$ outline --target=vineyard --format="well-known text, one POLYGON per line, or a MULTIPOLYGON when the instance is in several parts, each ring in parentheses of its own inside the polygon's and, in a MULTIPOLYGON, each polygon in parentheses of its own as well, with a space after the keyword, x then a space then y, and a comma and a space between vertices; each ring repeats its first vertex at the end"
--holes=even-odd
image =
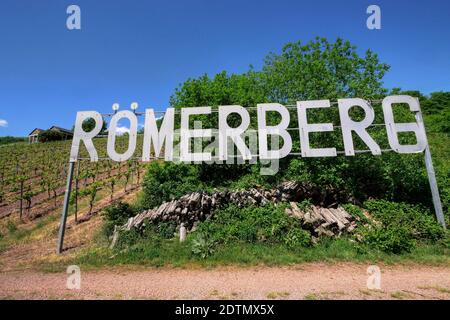
MULTIPOLYGON (((18 143, 4 146, 0 148, 0 218, 15 215, 21 220, 33 220, 61 207, 65 190, 71 141, 57 141, 53 142, 29 144, 25 143, 18 143)), ((74 178, 72 184, 73 190, 70 201, 77 221, 78 205, 80 201, 87 201, 89 208, 89 215, 95 212, 95 206, 100 197, 100 192, 111 201, 118 197, 139 186, 143 171, 144 164, 136 158, 120 164, 109 160, 101 160, 97 162, 91 162, 87 160, 88 156, 87 150, 82 145, 79 156, 80 160, 75 165, 74 178)), ((94 142, 100 158, 106 158, 106 138, 97 138, 94 142)), ((116 142, 116 148, 119 153, 126 149, 128 142, 127 137, 119 137, 116 142)), ((143 136, 138 136, 138 146, 143 146, 139 141, 143 136)), ((135 154, 140 154, 141 150, 137 149, 135 154)))

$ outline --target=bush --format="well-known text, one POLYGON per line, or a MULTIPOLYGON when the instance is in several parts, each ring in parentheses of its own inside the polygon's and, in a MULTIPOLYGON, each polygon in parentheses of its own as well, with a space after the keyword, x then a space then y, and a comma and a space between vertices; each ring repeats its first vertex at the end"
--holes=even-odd
POLYGON ((211 255, 215 252, 215 248, 216 242, 209 238, 204 234, 203 233, 199 233, 196 238, 192 241, 191 249, 193 254, 199 256, 204 259, 211 255))
POLYGON ((398 254, 405 252, 410 252, 414 248, 415 242, 410 231, 406 228, 402 227, 392 226, 389 228, 377 227, 363 230, 364 239, 365 243, 372 247, 387 253, 391 253, 398 254))
POLYGON ((112 235, 115 225, 122 225, 126 223, 130 217, 136 216, 136 211, 132 206, 127 203, 121 202, 117 202, 105 208, 103 215, 106 221, 103 227, 104 233, 108 236, 112 235))
POLYGON ((415 245, 416 241, 423 242, 431 242, 444 241, 445 232, 442 227, 436 222, 432 214, 426 209, 422 207, 403 203, 396 203, 383 200, 372 200, 364 202, 364 205, 376 221, 380 223, 360 229, 360 231, 365 243, 370 246, 385 252, 398 254, 404 252, 410 252, 415 245))
POLYGON ((440 244, 444 247, 448 249, 450 249, 450 231, 447 230, 445 236, 440 240, 440 244))
POLYGON ((162 239, 172 239, 174 236, 176 231, 177 225, 174 221, 162 221, 155 224, 154 224, 150 222, 146 222, 143 232, 144 237, 147 238, 152 238, 156 237, 162 239))
POLYGON ((67 138, 67 136, 58 131, 50 130, 46 130, 39 134, 38 137, 39 142, 45 143, 46 142, 57 141, 66 140, 67 138))
POLYGON ((346 204, 342 206, 348 213, 359 221, 360 221, 364 223, 370 223, 369 219, 365 216, 361 208, 355 205, 351 204, 346 204))
POLYGON ((20 142, 24 142, 27 141, 27 138, 23 137, 17 137, 7 136, 3 136, 5 137, 0 137, 0 145, 4 145, 14 143, 20 142))
POLYGON ((291 249, 294 249, 300 247, 306 247, 310 245, 311 243, 311 235, 306 231, 299 228, 293 228, 288 231, 288 232, 284 237, 283 241, 286 246, 291 249))
POLYGON ((200 224, 198 228, 198 232, 203 234, 214 242, 225 244, 240 241, 252 243, 258 242, 277 243, 286 244, 290 246, 307 246, 310 242, 310 234, 306 231, 302 230, 298 221, 293 218, 286 215, 284 211, 285 207, 280 205, 267 204, 259 207, 251 206, 240 208, 232 204, 228 207, 217 211, 211 219, 200 224))
POLYGON ((116 245, 116 249, 121 249, 129 247, 136 244, 137 243, 142 239, 142 237, 141 233, 137 230, 133 228, 134 229, 124 231, 120 233, 120 236, 118 240, 116 245))
POLYGON ((403 227, 410 232, 412 237, 418 240, 434 242, 444 237, 444 231, 441 225, 439 225, 430 211, 420 206, 403 203, 396 203, 383 200, 372 200, 364 202, 364 205, 374 218, 382 223, 386 229, 403 227))
POLYGON ((143 184, 143 192, 140 200, 140 204, 143 209, 151 209, 167 201, 178 198, 187 193, 195 191, 201 190, 203 185, 199 180, 199 170, 198 166, 194 165, 181 164, 169 162, 161 162, 155 161, 150 163, 143 184))

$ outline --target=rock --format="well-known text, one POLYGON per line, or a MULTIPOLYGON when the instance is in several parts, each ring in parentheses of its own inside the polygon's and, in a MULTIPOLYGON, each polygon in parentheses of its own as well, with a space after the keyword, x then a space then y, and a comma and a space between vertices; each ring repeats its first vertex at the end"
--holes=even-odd
MULTIPOLYGON (((315 235, 322 236, 338 235, 343 232, 351 232, 356 226, 353 217, 342 208, 321 208, 313 206, 305 210, 300 210, 295 202, 310 198, 316 199, 323 198, 328 193, 336 191, 330 190, 323 190, 310 184, 293 181, 287 181, 272 189, 268 190, 261 187, 238 191, 215 191, 210 194, 203 192, 195 192, 187 194, 179 198, 162 204, 158 207, 143 212, 131 218, 122 226, 116 226, 111 247, 116 244, 121 231, 143 226, 145 219, 154 224, 160 221, 174 221, 178 226, 183 225, 187 232, 191 231, 197 227, 198 223, 210 218, 216 209, 231 203, 236 205, 240 208, 250 204, 256 205, 260 204, 284 202, 291 202, 291 208, 286 213, 300 220, 303 226, 312 231, 315 235)), ((333 195, 330 199, 338 198, 337 194, 333 195)))

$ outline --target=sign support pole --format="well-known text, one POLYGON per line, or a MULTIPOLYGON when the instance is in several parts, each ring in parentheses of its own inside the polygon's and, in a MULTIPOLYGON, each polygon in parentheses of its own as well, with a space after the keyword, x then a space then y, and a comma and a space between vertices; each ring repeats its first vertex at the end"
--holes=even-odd
POLYGON ((427 142, 425 150, 425 161, 428 177, 432 195, 432 198, 435 210, 436 217, 439 223, 446 229, 446 226, 441 202, 437 183, 436 178, 429 147, 427 142))
MULTIPOLYGON (((446 231, 446 226, 441 202, 434 168, 432 161, 431 154, 427 138, 425 132, 426 146, 424 153, 425 162, 429 183, 432 195, 432 199, 435 211, 435 214, 438 221, 443 227, 446 231)), ((418 124, 423 126, 425 131, 425 127, 421 111, 415 113, 416 120, 418 124)))
POLYGON ((70 164, 69 165, 66 188, 65 192, 63 209, 61 215, 60 225, 58 238, 57 251, 58 254, 62 254, 61 253, 63 249, 63 244, 65 232, 67 216, 68 214, 70 196, 71 190, 72 180, 74 168, 74 162, 72 161, 68 163, 70 164))

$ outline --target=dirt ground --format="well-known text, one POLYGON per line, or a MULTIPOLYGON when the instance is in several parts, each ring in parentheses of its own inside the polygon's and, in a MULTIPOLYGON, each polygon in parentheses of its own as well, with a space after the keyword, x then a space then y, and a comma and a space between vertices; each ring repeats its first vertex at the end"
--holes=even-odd
MULTIPOLYGON (((60 210, 53 211, 52 215, 57 215, 55 219, 39 230, 33 233, 23 241, 18 241, 6 250, 0 253, 0 272, 28 269, 41 262, 46 262, 59 261, 65 258, 90 244, 101 226, 102 220, 98 213, 100 210, 110 204, 109 197, 97 201, 94 211, 98 212, 85 222, 79 224, 75 224, 73 215, 68 217, 66 226, 67 226, 64 243, 64 247, 66 252, 65 256, 61 257, 56 254, 56 248, 59 226, 60 210)), ((139 189, 132 189, 127 192, 122 191, 117 193, 115 199, 119 199, 123 201, 130 201, 135 198, 139 189)), ((30 221, 19 226, 24 229, 29 229, 34 227, 37 221, 30 221)), ((79 219, 83 220, 88 216, 88 208, 82 208, 79 213, 79 219)))
POLYGON ((408 266, 380 266, 381 274, 381 290, 367 289, 368 265, 351 263, 331 264, 310 263, 287 267, 224 267, 212 269, 174 269, 170 268, 154 269, 117 269, 81 272, 80 289, 68 289, 66 285, 69 274, 63 273, 42 273, 34 271, 13 271, 0 273, 0 298, 5 299, 450 299, 450 267, 408 266))

